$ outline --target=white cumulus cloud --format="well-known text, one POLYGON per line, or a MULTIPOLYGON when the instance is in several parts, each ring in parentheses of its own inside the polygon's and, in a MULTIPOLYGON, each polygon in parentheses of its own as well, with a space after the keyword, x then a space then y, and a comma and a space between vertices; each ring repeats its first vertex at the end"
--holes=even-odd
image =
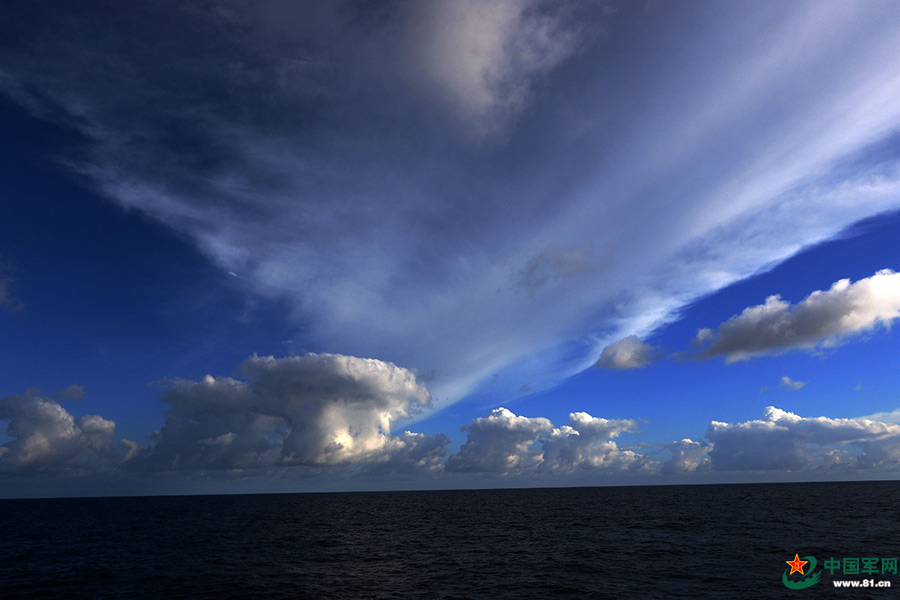
POLYGON ((838 280, 827 291, 815 291, 794 306, 775 295, 768 297, 764 304, 749 307, 720 325, 715 333, 709 329, 701 329, 695 341, 708 344, 699 354, 700 359, 721 356, 729 363, 761 356, 778 354, 794 349, 810 350, 838 345, 850 337, 880 327, 889 327, 900 315, 900 274, 885 268, 872 276, 853 283, 848 279, 838 280))
POLYGON ((770 406, 766 408, 762 419, 736 423, 712 421, 705 436, 715 445, 709 454, 714 470, 803 470, 820 468, 900 468, 900 425, 864 419, 817 417, 805 417, 770 406))
POLYGON ((661 474, 678 474, 708 470, 712 467, 709 455, 714 446, 707 441, 696 441, 687 438, 665 445, 671 454, 671 459, 662 464, 661 474))
POLYGON ((508 472, 536 466, 542 461, 542 454, 535 446, 539 434, 549 432, 554 428, 548 419, 542 417, 530 418, 517 415, 505 408, 501 407, 492 411, 488 416, 476 418, 462 429, 467 432, 467 441, 461 447, 458 453, 447 458, 447 469, 451 471, 486 472, 508 472))
POLYGON ((595 417, 585 412, 576 412, 569 415, 569 424, 553 430, 550 434, 542 438, 543 460, 540 469, 555 472, 573 471, 577 469, 589 469, 610 472, 621 472, 635 470, 654 471, 659 465, 633 450, 620 448, 613 439, 625 432, 633 432, 637 427, 637 421, 629 419, 613 420, 595 417))
POLYGON ((138 448, 135 443, 124 439, 115 444, 115 422, 97 415, 75 417, 53 399, 30 392, 20 396, 12 396, 0 399, 0 421, 8 420, 7 433, 12 439, 0 447, 0 471, 23 472, 53 472, 57 471, 78 472, 110 468, 130 458, 138 448))
POLYGON ((516 475, 536 473, 570 473, 583 468, 609 472, 621 472, 640 469, 653 470, 657 465, 634 451, 620 448, 613 439, 622 433, 636 429, 638 423, 633 420, 611 420, 594 417, 584 412, 570 413, 568 425, 556 428, 549 419, 541 417, 531 418, 517 415, 505 408, 496 408, 487 416, 475 419, 463 429, 467 434, 467 440, 458 453, 448 457, 446 466, 449 471, 488 472, 516 475))
POLYGON ((304 356, 282 358, 251 356, 240 366, 240 373, 245 378, 207 376, 198 381, 175 380, 161 399, 172 407, 167 413, 165 426, 154 435, 156 443, 142 458, 154 469, 190 468, 248 468, 285 465, 319 466, 386 462, 394 459, 408 466, 430 469, 444 456, 445 436, 430 437, 409 432, 394 436, 390 429, 430 404, 430 393, 411 371, 383 361, 331 354, 308 354, 304 356))

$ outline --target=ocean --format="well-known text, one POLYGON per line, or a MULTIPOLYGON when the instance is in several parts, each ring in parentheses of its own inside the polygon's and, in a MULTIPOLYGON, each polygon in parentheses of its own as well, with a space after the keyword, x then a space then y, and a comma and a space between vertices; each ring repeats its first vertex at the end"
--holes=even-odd
POLYGON ((900 482, 862 482, 395 492, 0 500, 0 598, 307 599, 377 599, 728 598, 897 598, 900 576, 880 571, 900 554, 900 482), (805 589, 788 589, 782 579, 794 556, 815 558, 821 580, 805 589), (870 558, 861 565, 879 573, 851 575, 854 558, 870 558), (868 581, 857 588, 834 588, 834 580, 868 581), (829 559, 832 572, 822 569, 829 559))

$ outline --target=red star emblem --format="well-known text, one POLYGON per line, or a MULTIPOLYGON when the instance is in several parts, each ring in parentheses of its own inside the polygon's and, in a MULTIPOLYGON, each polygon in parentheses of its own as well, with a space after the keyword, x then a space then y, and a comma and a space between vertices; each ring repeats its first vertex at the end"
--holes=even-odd
POLYGON ((809 562, 805 561, 799 559, 799 555, 795 553, 795 558, 791 561, 784 561, 791 566, 791 570, 789 574, 794 574, 792 573, 798 572, 802 575, 804 574, 803 570, 803 566, 809 562))

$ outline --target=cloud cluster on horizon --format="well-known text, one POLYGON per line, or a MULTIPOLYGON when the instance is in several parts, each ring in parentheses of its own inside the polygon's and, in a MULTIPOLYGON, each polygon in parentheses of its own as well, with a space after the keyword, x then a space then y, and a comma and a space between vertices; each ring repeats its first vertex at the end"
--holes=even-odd
POLYGON ((516 475, 571 474, 580 470, 589 470, 612 474, 682 475, 688 473, 710 471, 726 472, 745 471, 817 472, 828 471, 848 474, 855 471, 900 468, 900 425, 863 418, 854 419, 821 417, 807 418, 770 406, 765 409, 763 419, 734 423, 711 421, 703 442, 687 438, 664 445, 669 454, 669 459, 620 448, 613 439, 625 432, 633 432, 638 424, 633 420, 606 420, 583 413, 571 413, 569 425, 557 428, 547 419, 522 417, 502 408, 494 410, 489 416, 476 419, 466 428, 468 439, 457 454, 447 458, 447 469, 451 471, 486 472, 516 475))
POLYGON ((732 424, 713 420, 705 436, 714 444, 708 456, 716 470, 768 470, 799 471, 815 469, 838 469, 859 468, 864 469, 889 468, 896 469, 900 463, 900 425, 864 419, 839 419, 824 417, 806 418, 771 406, 766 408, 762 419, 732 424))
POLYGON ((10 34, 0 48, 0 93, 42 118, 80 133, 83 145, 59 151, 64 162, 117 204, 140 211, 182 233, 248 292, 287 301, 305 328, 300 345, 311 350, 372 357, 439 374, 431 386, 438 407, 461 399, 494 372, 518 368, 535 390, 594 363, 603 348, 627 335, 646 337, 691 301, 770 266, 866 217, 900 208, 900 166, 895 159, 859 159, 900 127, 900 66, 891 59, 900 27, 900 9, 887 3, 872 10, 846 2, 818 6, 776 3, 729 4, 710 18, 701 6, 605 7, 574 2, 448 0, 427 5, 352 3, 252 4, 224 0, 202 4, 159 2, 138 11, 119 3, 100 13, 36 0, 9 9, 10 34), (666 43, 683 33, 707 50, 698 58, 666 43))
POLYGON ((12 439, 0 447, 0 473, 41 473, 78 474, 111 469, 131 459, 137 451, 138 444, 124 438, 115 443, 115 422, 97 415, 87 415, 76 418, 56 401, 32 392, 23 395, 0 398, 0 422, 7 421, 7 433, 12 439))
POLYGON ((442 436, 430 437, 409 432, 392 436, 392 427, 431 404, 428 389, 410 371, 382 361, 330 354, 310 354, 296 358, 249 357, 238 370, 246 379, 207 376, 198 381, 175 380, 161 398, 169 406, 164 427, 152 435, 154 445, 135 459, 152 469, 236 469, 294 465, 323 466, 389 462, 411 468, 432 469, 443 457, 447 440, 442 436))
POLYGON ((467 440, 457 453, 447 458, 446 470, 457 472, 481 472, 509 474, 564 473, 585 469, 603 472, 624 472, 644 469, 650 464, 643 457, 631 450, 619 448, 614 439, 622 433, 636 430, 637 422, 633 420, 610 420, 594 417, 584 412, 570 413, 568 426, 556 427, 547 419, 542 417, 530 418, 516 415, 503 407, 493 410, 488 416, 477 418, 462 429, 467 432, 467 440))
POLYGON ((606 477, 677 476, 708 472, 797 472, 843 474, 900 470, 900 424, 871 418, 805 417, 769 406, 761 419, 734 423, 711 421, 704 440, 681 439, 646 452, 647 444, 621 447, 616 440, 624 434, 639 434, 637 419, 603 419, 584 412, 570 412, 568 425, 555 426, 548 418, 520 416, 502 407, 465 425, 466 439, 457 452, 447 456, 450 440, 444 434, 392 433, 416 411, 429 407, 429 391, 413 372, 382 361, 345 356, 309 354, 298 358, 249 357, 239 368, 242 378, 207 376, 198 381, 178 380, 170 382, 161 399, 170 406, 164 427, 150 436, 150 444, 143 447, 127 439, 115 440, 115 422, 96 415, 75 417, 55 400, 33 393, 0 399, 0 421, 7 421, 8 442, 0 446, 0 472, 19 475, 130 472, 243 472, 293 467, 309 474, 437 477, 463 474, 554 481, 581 480, 602 483, 606 477))

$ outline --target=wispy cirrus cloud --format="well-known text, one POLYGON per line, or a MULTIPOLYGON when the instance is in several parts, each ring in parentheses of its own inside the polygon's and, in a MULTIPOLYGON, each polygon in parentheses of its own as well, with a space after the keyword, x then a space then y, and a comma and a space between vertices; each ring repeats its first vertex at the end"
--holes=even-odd
POLYGON ((594 363, 604 347, 629 334, 641 338, 675 317, 684 304, 770 266, 864 218, 900 207, 900 163, 892 153, 869 161, 867 150, 890 139, 900 126, 900 70, 895 57, 900 13, 894 6, 734 4, 701 18, 702 7, 657 6, 654 11, 680 10, 678 21, 627 10, 576 15, 574 5, 525 1, 445 2, 427 6, 318 3, 314 6, 158 3, 138 11, 117 7, 97 15, 39 2, 16 7, 18 21, 40 24, 11 32, 0 49, 0 91, 36 115, 75 129, 86 141, 63 159, 115 202, 149 215, 185 235, 250 293, 283 299, 305 325, 302 345, 313 350, 374 358, 438 374, 431 386, 438 408, 461 399, 489 375, 505 368, 537 389, 594 363), (656 36, 661 22, 684 29, 703 51, 660 44, 679 35, 656 36), (596 30, 617 28, 629 35, 597 37, 596 30))

